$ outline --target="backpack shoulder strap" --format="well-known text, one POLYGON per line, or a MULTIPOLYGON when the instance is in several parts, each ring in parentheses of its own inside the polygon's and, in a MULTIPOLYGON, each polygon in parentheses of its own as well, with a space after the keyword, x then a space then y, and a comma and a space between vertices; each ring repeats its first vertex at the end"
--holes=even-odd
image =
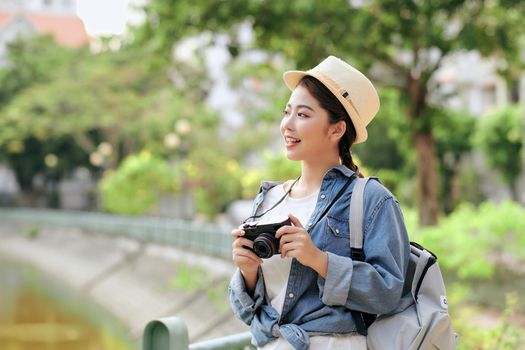
MULTIPOLYGON (((349 215, 350 243, 351 256, 352 260, 361 261, 365 261, 365 256, 363 250, 363 228, 364 206, 364 189, 371 177, 367 177, 365 178, 357 178, 351 195, 349 215)), ((356 324, 357 332, 362 335, 367 335, 367 328, 375 320, 375 315, 365 313, 354 310, 351 310, 352 315, 356 324)))
POLYGON ((356 182, 353 189, 350 204, 349 218, 350 232, 350 244, 351 248, 362 249, 363 243, 363 231, 362 227, 363 222, 364 200, 364 190, 366 185, 370 178, 369 177, 365 178, 357 178, 356 182))
POLYGON ((364 261, 363 246, 363 241, 364 199, 364 192, 366 185, 370 179, 378 179, 374 177, 367 177, 365 178, 357 178, 356 182, 353 189, 350 203, 349 218, 350 245, 351 251, 351 257, 355 260, 364 261))

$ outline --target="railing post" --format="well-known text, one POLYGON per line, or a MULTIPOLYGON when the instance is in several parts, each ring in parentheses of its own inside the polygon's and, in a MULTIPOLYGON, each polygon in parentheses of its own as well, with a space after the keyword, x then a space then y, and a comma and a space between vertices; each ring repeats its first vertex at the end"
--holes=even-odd
POLYGON ((184 321, 176 317, 168 317, 151 321, 147 324, 144 330, 142 348, 144 350, 189 350, 188 330, 184 321))
POLYGON ((244 349, 254 349, 251 343, 252 336, 250 332, 243 332, 245 333, 240 333, 204 341, 198 343, 190 344, 189 349, 192 350, 228 350, 237 349, 235 350, 244 349))

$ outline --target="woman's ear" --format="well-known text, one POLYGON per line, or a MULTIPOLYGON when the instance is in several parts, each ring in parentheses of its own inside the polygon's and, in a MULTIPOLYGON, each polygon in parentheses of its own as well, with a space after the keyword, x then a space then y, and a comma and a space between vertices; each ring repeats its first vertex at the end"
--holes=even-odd
POLYGON ((336 123, 331 125, 331 129, 330 136, 335 139, 333 140, 338 140, 345 134, 346 130, 346 125, 345 121, 340 121, 336 123))

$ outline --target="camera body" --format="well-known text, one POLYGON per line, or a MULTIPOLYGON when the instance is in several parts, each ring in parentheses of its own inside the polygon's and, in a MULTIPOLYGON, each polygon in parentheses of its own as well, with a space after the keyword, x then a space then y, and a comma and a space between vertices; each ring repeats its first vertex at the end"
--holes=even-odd
POLYGON ((242 227, 245 233, 244 237, 254 242, 253 245, 253 250, 256 255, 264 259, 269 258, 279 252, 279 239, 275 238, 275 234, 278 229, 284 226, 292 226, 290 218, 278 223, 261 224, 255 223, 251 224, 246 222, 242 227))

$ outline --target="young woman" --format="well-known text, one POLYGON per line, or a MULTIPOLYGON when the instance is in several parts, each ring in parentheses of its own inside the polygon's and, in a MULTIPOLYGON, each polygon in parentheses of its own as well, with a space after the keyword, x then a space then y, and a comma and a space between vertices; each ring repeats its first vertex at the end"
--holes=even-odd
POLYGON ((365 190, 363 230, 364 236, 363 250, 364 262, 351 258, 349 238, 349 206, 354 176, 361 176, 357 167, 353 162, 350 150, 351 145, 367 140, 366 127, 379 110, 379 99, 375 88, 363 74, 347 63, 331 55, 310 71, 289 71, 284 74, 284 82, 293 91, 284 110, 280 128, 288 160, 301 161, 301 174, 299 178, 285 182, 264 182, 254 204, 251 221, 257 220, 259 224, 281 222, 289 217, 291 224, 278 229, 276 235, 279 240, 279 253, 263 260, 253 252, 253 240, 245 238, 242 228, 231 231, 234 238, 232 253, 234 263, 238 268, 230 284, 230 297, 234 313, 251 327, 252 343, 263 350, 300 349, 366 349, 366 338, 362 335, 363 315, 387 313, 395 308, 400 300, 410 251, 408 238, 399 204, 392 194, 377 181, 370 181, 365 190), (328 213, 323 212, 332 203, 328 213))

